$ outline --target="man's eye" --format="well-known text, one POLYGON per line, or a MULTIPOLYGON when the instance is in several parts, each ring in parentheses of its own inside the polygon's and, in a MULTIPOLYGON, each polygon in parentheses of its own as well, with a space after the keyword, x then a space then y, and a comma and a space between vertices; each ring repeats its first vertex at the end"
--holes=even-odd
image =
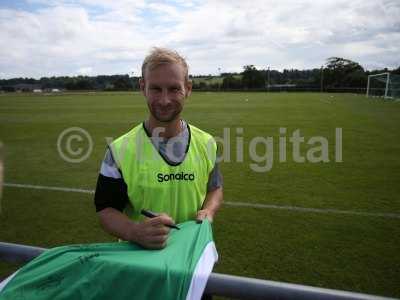
POLYGON ((150 90, 156 92, 160 92, 161 90, 161 88, 155 87, 150 87, 150 90))
POLYGON ((176 87, 175 87, 171 89, 172 92, 176 92, 180 91, 180 88, 176 87))

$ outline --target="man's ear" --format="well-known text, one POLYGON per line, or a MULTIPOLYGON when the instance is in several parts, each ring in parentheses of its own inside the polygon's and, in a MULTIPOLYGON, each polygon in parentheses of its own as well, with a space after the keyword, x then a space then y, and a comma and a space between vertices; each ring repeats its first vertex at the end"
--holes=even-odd
POLYGON ((145 94, 145 82, 143 78, 140 78, 139 81, 139 87, 141 91, 143 94, 144 96, 145 94))
POLYGON ((186 95, 184 96, 189 97, 191 95, 193 83, 192 84, 192 80, 188 80, 185 85, 186 85, 186 95))

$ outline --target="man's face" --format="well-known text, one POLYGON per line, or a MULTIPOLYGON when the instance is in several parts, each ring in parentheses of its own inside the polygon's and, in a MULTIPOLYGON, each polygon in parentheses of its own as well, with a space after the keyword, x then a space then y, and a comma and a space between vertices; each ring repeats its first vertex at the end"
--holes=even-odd
POLYGON ((147 102, 151 115, 157 120, 161 122, 170 122, 180 117, 180 114, 183 108, 185 98, 190 95, 191 89, 191 82, 185 82, 184 69, 180 64, 163 64, 152 70, 146 70, 144 78, 140 83, 140 87, 147 100, 147 102))

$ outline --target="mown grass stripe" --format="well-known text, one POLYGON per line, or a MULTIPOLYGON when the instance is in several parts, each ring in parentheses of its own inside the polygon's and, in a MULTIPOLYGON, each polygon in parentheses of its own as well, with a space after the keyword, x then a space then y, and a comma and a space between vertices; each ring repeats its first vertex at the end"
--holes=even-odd
MULTIPOLYGON (((342 214, 363 216, 370 217, 378 217, 393 218, 400 219, 400 214, 391 213, 366 212, 343 210, 333 209, 311 208, 307 207, 287 206, 283 206, 271 204, 251 203, 235 201, 224 201, 224 205, 231 206, 269 209, 291 210, 292 211, 305 212, 335 214, 342 214)), ((77 188, 55 187, 38 185, 24 184, 8 183, 4 183, 4 186, 9 187, 26 188, 42 190, 50 190, 66 192, 74 192, 81 193, 94 194, 94 190, 90 190, 77 188)))

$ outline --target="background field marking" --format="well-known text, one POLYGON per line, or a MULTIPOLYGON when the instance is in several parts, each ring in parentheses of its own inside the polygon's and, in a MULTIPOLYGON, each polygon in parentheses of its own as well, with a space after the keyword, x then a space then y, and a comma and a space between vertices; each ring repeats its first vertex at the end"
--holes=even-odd
POLYGON ((77 188, 54 187, 48 186, 35 185, 27 184, 26 184, 5 183, 4 182, 4 186, 9 187, 27 188, 30 189, 47 190, 51 190, 67 192, 74 192, 83 193, 94 194, 94 190, 81 189, 77 188))
MULTIPOLYGON (((372 217, 376 217, 393 218, 400 219, 400 214, 392 213, 374 213, 354 211, 333 209, 309 208, 305 207, 289 206, 284 206, 269 204, 252 203, 240 202, 224 201, 224 205, 240 207, 260 208, 265 209, 273 209, 288 210, 300 212, 329 213, 327 214, 342 214, 364 216, 372 217)), ((58 187, 24 184, 8 183, 4 183, 4 186, 8 187, 25 188, 30 189, 45 190, 49 190, 67 192, 73 192, 90 194, 94 194, 94 190, 75 188, 58 187)))
POLYGON ((248 203, 244 202, 234 202, 224 201, 224 205, 226 204, 232 206, 248 207, 257 208, 275 209, 288 210, 296 211, 311 212, 321 213, 342 214, 354 215, 365 216, 382 217, 391 218, 400 218, 400 214, 392 213, 374 213, 354 211, 343 210, 333 209, 328 209, 312 208, 292 206, 284 206, 269 204, 248 203))

